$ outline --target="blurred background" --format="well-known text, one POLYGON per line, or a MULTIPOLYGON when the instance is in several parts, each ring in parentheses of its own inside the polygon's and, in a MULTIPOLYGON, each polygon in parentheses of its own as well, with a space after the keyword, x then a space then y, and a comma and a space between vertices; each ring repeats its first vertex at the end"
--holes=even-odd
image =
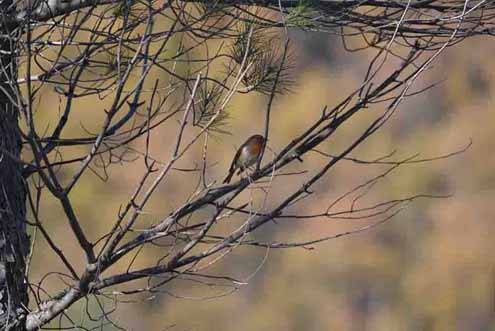
MULTIPOLYGON (((379 183, 365 198, 370 201, 382 201, 417 194, 452 195, 444 199, 421 199, 412 203, 396 217, 375 228, 315 245, 310 249, 299 248, 276 250, 239 248, 209 271, 234 277, 247 283, 232 293, 220 287, 199 286, 185 282, 173 282, 167 285, 164 292, 119 305, 113 316, 115 323, 129 330, 382 330, 495 330, 495 271, 493 243, 495 207, 495 156, 493 152, 495 72, 490 54, 495 51, 495 44, 487 39, 473 38, 448 49, 434 66, 422 76, 418 86, 439 83, 435 88, 406 100, 392 120, 381 130, 351 155, 365 159, 374 159, 395 151, 398 159, 417 154, 425 158, 443 155, 462 149, 472 140, 472 146, 464 153, 448 159, 402 167, 379 183)), ((290 31, 294 43, 296 70, 294 92, 277 98, 274 105, 270 146, 275 152, 317 116, 324 105, 333 106, 359 83, 373 51, 344 52, 341 40, 328 34, 290 31)), ((142 161, 111 167, 106 183, 89 171, 71 196, 85 229, 93 240, 108 231, 117 214, 119 206, 129 197, 143 170, 142 161)), ((208 180, 223 179, 236 149, 249 135, 262 132, 266 97, 258 95, 236 97, 229 109, 228 129, 233 135, 215 135, 210 138, 208 180)), ((313 198, 298 206, 298 213, 316 213, 326 209, 330 201, 384 169, 341 162, 316 188, 313 198)), ((281 219, 252 235, 259 240, 305 240, 338 233, 362 226, 362 221, 337 221, 333 220, 299 221, 281 219)), ((145 222, 154 223, 178 206, 196 187, 199 178, 186 172, 177 172, 163 183, 145 212, 145 222)), ((47 270, 64 270, 42 239, 38 240, 30 271, 32 282, 38 282, 49 294, 65 287, 64 279, 56 275, 46 275, 47 270)), ((45 199, 42 219, 71 260, 84 262, 76 242, 68 230, 61 210, 51 199, 45 199)), ((77 104, 80 118, 71 123, 70 133, 94 131, 98 128, 103 101, 97 104, 87 98, 77 104)), ((54 107, 61 99, 47 88, 38 105, 38 127, 42 128, 60 113, 54 107)), ((176 130, 168 128, 154 132, 152 150, 156 157, 166 160, 176 130)), ((322 150, 333 154, 352 136, 353 128, 346 128, 322 150)), ((81 303, 71 308, 72 318, 84 325, 91 323, 81 303)), ((295 187, 289 176, 279 181, 271 193, 275 203, 277 193, 295 187)), ((324 160, 313 155, 291 170, 313 169, 324 160)), ((180 163, 187 168, 201 158, 201 143, 194 152, 180 163)), ((156 260, 160 249, 156 246, 141 257, 141 266, 156 260)), ((364 117, 353 122, 357 126, 366 122, 364 117)), ((104 330, 115 330, 116 326, 108 325, 104 330)), ((110 299, 105 305, 113 307, 110 299)))

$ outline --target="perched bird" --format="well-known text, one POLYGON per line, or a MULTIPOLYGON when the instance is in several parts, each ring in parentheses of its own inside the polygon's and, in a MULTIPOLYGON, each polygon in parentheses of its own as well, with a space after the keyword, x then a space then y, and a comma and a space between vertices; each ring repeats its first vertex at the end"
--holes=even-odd
POLYGON ((261 154, 264 145, 266 140, 262 135, 254 135, 249 138, 244 143, 237 151, 230 167, 228 176, 225 179, 223 183, 229 183, 236 170, 238 170, 238 175, 251 166, 257 162, 261 154))

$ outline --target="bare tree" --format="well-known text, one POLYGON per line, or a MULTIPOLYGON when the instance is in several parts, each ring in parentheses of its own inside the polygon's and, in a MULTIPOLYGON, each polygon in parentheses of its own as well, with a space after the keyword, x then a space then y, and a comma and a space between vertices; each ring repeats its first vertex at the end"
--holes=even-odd
MULTIPOLYGON (((381 179, 401 165, 431 161, 414 157, 393 161, 393 155, 370 161, 353 158, 349 154, 389 121, 405 98, 422 92, 431 86, 414 86, 418 77, 434 63, 446 48, 472 36, 494 34, 495 4, 491 1, 412 0, 322 1, 286 0, 241 1, 67 0, 25 0, 19 3, 6 0, 0 4, 2 29, 1 42, 0 182, 1 234, 0 277, 2 330, 37 330, 56 317, 68 324, 72 320, 65 310, 78 300, 107 298, 117 303, 123 297, 158 292, 173 279, 186 279, 200 283, 223 282, 235 289, 240 281, 224 275, 207 274, 204 270, 240 246, 271 248, 307 247, 335 236, 297 242, 258 242, 247 237, 256 229, 278 219, 368 219, 372 222, 347 234, 366 230, 391 218, 412 200, 429 196, 417 195, 370 205, 362 204, 360 199, 381 179), (362 82, 335 104, 321 106, 321 116, 278 151, 264 150, 260 161, 244 176, 231 184, 221 185, 222 178, 207 176, 211 163, 207 158, 212 134, 222 137, 228 117, 227 107, 235 95, 258 93, 266 95, 263 135, 270 140, 272 105, 277 96, 295 89, 289 29, 320 31, 339 36, 346 50, 375 49, 375 55, 364 72, 362 82), (107 233, 100 238, 89 237, 85 230, 87 223, 78 214, 70 195, 86 173, 91 172, 106 180, 110 166, 139 161, 146 166, 137 185, 114 219, 106 219, 107 233), (376 164, 388 167, 383 173, 343 194, 318 214, 305 215, 292 208, 312 198, 313 187, 339 162, 353 162, 360 165, 376 164), (65 266, 66 272, 60 275, 67 287, 59 293, 44 293, 41 285, 30 282, 26 260, 30 252, 27 227, 33 227, 65 266), (198 185, 177 209, 146 227, 137 226, 149 201, 164 180, 186 170, 198 179, 198 185), (57 200, 65 214, 67 229, 76 239, 85 257, 84 268, 69 259, 44 224, 40 201, 46 194, 57 200), (360 114, 371 110, 373 116, 366 128, 339 153, 331 155, 317 148, 360 114), (74 113, 75 103, 95 96, 102 102, 94 105, 100 112, 96 133, 86 129, 86 135, 75 136, 65 128, 72 121, 80 121, 87 115, 74 113), (46 127, 38 122, 37 106, 47 88, 59 94, 59 116, 46 127), (151 154, 152 132, 162 126, 176 133, 168 145, 171 152, 166 159, 151 154), (299 172, 283 172, 289 164, 301 162, 308 154, 317 154, 325 160, 322 167, 299 172), (141 251, 151 245, 160 245, 164 252, 152 265, 133 267, 141 251), (271 197, 270 189, 288 176, 297 177, 301 185, 283 196, 271 197), (254 187, 263 199, 257 206, 240 194, 254 187), (182 161, 201 145, 202 156, 185 169, 182 161), (220 226, 235 216, 243 221, 227 232, 220 226), (349 49, 349 41, 358 39, 362 48, 349 49), (344 199, 351 201, 346 208, 335 208, 344 199), (127 257, 125 268, 118 265, 127 257)), ((100 315, 91 317, 102 323, 112 323, 110 310, 101 307, 100 315)))

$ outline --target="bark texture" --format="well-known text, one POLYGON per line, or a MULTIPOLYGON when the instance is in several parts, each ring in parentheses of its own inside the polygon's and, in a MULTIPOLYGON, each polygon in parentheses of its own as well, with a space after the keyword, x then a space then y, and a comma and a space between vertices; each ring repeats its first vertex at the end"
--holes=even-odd
MULTIPOLYGON (((0 36, 0 156, 0 330, 24 330, 23 319, 28 302, 27 285, 25 278, 25 260, 29 247, 29 237, 27 236, 25 219, 26 213, 26 188, 21 172, 21 165, 18 161, 22 148, 20 131, 18 125, 19 110, 17 106, 15 89, 9 82, 15 81, 17 77, 17 62, 13 50, 15 50, 14 38, 9 38, 10 32, 4 29, 0 36)), ((13 14, 10 9, 12 1, 5 1, 0 4, 0 16, 13 14)))

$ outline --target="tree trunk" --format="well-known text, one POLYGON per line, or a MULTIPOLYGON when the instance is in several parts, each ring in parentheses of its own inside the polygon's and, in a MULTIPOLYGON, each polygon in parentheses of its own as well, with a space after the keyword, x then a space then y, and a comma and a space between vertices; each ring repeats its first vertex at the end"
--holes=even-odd
MULTIPOLYGON (((21 164, 18 162, 22 148, 20 131, 18 125, 19 109, 15 103, 17 93, 13 83, 17 78, 17 62, 15 56, 15 49, 16 45, 15 38, 7 38, 12 33, 3 27, 0 32, 0 145, 0 330, 24 330, 24 324, 23 320, 28 302, 27 285, 25 277, 25 258, 29 249, 29 238, 26 232, 25 218, 26 214, 26 187, 21 172, 21 164)), ((0 5, 0 17, 7 17, 13 13, 11 8, 12 1, 3 1, 0 5)))
MULTIPOLYGON (((25 280, 25 257, 28 251, 29 241, 26 233, 25 218, 25 202, 26 192, 21 174, 19 165, 5 153, 1 153, 0 170, 0 329, 5 330, 5 326, 18 322, 18 315, 24 311, 23 307, 27 307, 27 288, 25 280)), ((21 148, 17 123, 17 113, 3 95, 0 99, 0 147, 13 156, 18 158, 21 148)), ((24 330, 17 327, 13 330, 24 330)))

